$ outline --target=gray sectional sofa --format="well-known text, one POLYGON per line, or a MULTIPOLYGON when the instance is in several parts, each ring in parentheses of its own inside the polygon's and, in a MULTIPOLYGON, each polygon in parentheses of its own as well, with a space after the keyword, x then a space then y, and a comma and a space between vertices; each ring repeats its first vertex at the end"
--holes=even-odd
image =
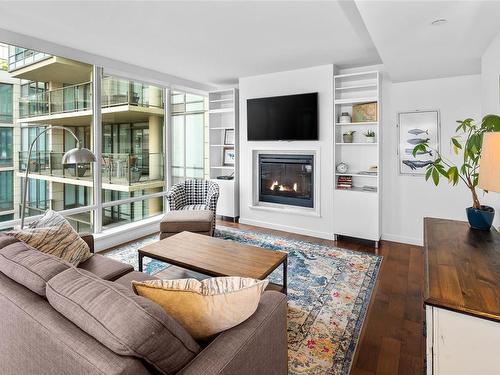
MULTIPOLYGON (((110 374, 180 374, 184 375, 247 374, 274 374, 279 375, 287 373, 287 306, 285 294, 269 291, 264 293, 256 313, 242 324, 220 334, 209 342, 197 343, 190 337, 184 337, 184 341, 191 341, 196 348, 185 364, 175 358, 182 350, 172 350, 172 342, 155 341, 157 347, 147 349, 157 357, 166 357, 163 348, 177 354, 168 354, 167 361, 178 363, 176 368, 151 366, 151 362, 134 353, 144 351, 147 345, 141 342, 137 347, 126 346, 123 352, 114 348, 98 330, 100 326, 94 320, 78 321, 81 316, 78 305, 65 305, 64 293, 79 293, 72 285, 70 271, 87 282, 87 289, 111 288, 119 298, 135 298, 134 304, 147 304, 159 320, 169 321, 182 336, 188 335, 179 324, 151 302, 132 294, 130 280, 147 280, 155 277, 134 271, 132 267, 97 254, 76 268, 63 265, 66 271, 54 276, 44 271, 42 282, 47 285, 47 295, 33 288, 33 283, 40 283, 40 277, 36 278, 27 271, 22 264, 33 250, 23 243, 0 234, 0 259, 6 273, 0 272, 0 371, 1 375, 110 374), (13 263, 16 273, 5 267, 6 262, 16 262, 20 259, 19 263, 13 263), (53 302, 54 294, 59 300, 58 305, 53 302)), ((107 312, 115 308, 114 301, 103 298, 104 291, 96 294, 103 300, 98 307, 87 301, 89 306, 98 310, 103 318, 114 324, 119 321, 119 337, 127 337, 130 328, 130 336, 137 336, 137 329, 140 325, 133 313, 114 312, 115 316, 107 316, 107 312)), ((93 238, 90 234, 82 236, 93 252, 93 238)), ((42 261, 31 260, 31 264, 39 268, 42 261)), ((146 333, 144 339, 151 347, 150 334, 146 333)))

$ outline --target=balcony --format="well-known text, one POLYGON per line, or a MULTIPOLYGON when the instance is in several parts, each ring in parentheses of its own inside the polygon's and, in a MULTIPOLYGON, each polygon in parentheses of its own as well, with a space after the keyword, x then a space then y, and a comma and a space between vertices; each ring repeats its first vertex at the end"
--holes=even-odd
MULTIPOLYGON (((33 122, 57 125, 70 125, 74 126, 89 125, 92 117, 92 81, 78 84, 44 92, 25 97, 19 99, 20 119, 24 122, 33 122)), ((156 87, 111 77, 105 77, 102 83, 102 112, 103 122, 132 122, 147 121, 150 114, 163 116, 163 90, 156 87)))
MULTIPOLYGON (((148 188, 162 187, 164 179, 163 154, 157 153, 130 154, 126 153, 103 153, 102 158, 102 180, 103 188, 112 190, 125 191, 133 191, 148 188)), ((29 164, 29 172, 33 177, 56 182, 93 187, 93 169, 92 164, 70 164, 62 165, 61 160, 64 153, 60 152, 42 152, 33 152, 29 164)), ((27 166, 27 152, 19 152, 19 171, 25 173, 27 166)))
POLYGON ((28 49, 11 46, 9 46, 8 68, 9 72, 11 72, 25 67, 31 65, 35 63, 52 57, 51 55, 36 51, 28 49))

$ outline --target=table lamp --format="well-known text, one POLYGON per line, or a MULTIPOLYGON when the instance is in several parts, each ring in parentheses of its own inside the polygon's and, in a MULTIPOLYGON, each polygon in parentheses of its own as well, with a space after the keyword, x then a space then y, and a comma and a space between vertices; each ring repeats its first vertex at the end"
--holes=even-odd
POLYGON ((500 132, 491 132, 489 133, 484 133, 480 163, 479 180, 478 184, 481 189, 490 192, 500 192, 500 132))

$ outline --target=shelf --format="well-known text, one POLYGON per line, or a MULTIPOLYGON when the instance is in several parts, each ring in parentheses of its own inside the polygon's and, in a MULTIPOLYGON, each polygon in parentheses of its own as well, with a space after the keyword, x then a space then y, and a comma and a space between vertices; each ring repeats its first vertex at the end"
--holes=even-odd
POLYGON ((376 97, 369 97, 367 98, 356 98, 340 99, 334 100, 334 104, 336 105, 343 104, 349 104, 368 103, 377 102, 378 104, 378 98, 376 97))
POLYGON ((222 108, 220 109, 212 109, 208 111, 210 115, 211 114, 224 113, 229 113, 234 112, 234 108, 222 108))
POLYGON ((210 147, 221 147, 234 148, 235 146, 234 144, 232 145, 215 144, 211 144, 210 147))
POLYGON ((371 143, 367 142, 365 142, 349 143, 339 142, 335 144, 338 145, 340 145, 345 146, 343 145, 349 146, 347 145, 353 146, 370 145, 375 145, 379 144, 376 142, 371 143))
POLYGON ((335 176, 350 176, 355 177, 378 178, 378 174, 374 175, 369 175, 357 173, 352 172, 354 173, 335 173, 335 176))
POLYGON ((378 192, 376 191, 364 190, 363 188, 359 187, 354 187, 347 189, 339 188, 335 188, 335 190, 340 191, 353 191, 365 193, 375 194, 378 192))
POLYGON ((377 89, 378 84, 366 84, 362 85, 356 85, 340 87, 336 87, 335 90, 338 91, 354 90, 369 89, 377 89))
POLYGON ((209 127, 209 130, 233 130, 236 128, 232 127, 209 127))
POLYGON ((214 169, 233 169, 236 167, 230 166, 212 166, 209 168, 214 169))
POLYGON ((209 103, 213 103, 226 102, 230 102, 234 101, 233 98, 228 98, 226 99, 220 99, 210 100, 209 103))
POLYGON ((355 122, 343 123, 337 122, 336 125, 338 126, 363 125, 378 125, 378 121, 374 121, 376 122, 355 122))
POLYGON ((353 73, 343 74, 334 76, 335 79, 348 78, 363 76, 370 75, 377 75, 378 71, 366 71, 368 72, 363 72, 353 73))

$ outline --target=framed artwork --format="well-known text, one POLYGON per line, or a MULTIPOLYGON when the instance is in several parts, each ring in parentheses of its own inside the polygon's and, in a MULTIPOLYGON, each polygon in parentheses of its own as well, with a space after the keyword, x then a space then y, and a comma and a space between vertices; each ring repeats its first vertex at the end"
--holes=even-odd
POLYGON ((235 130, 233 129, 225 129, 224 134, 224 145, 234 145, 235 143, 235 130))
POLYGON ((436 157, 432 151, 418 153, 414 158, 413 153, 413 149, 416 145, 427 141, 430 147, 435 150, 440 150, 440 115, 438 110, 430 110, 428 111, 422 111, 402 112, 398 113, 398 149, 399 173, 402 175, 425 175, 426 167, 433 162, 436 157))
POLYGON ((378 105, 376 101, 371 103, 355 104, 352 107, 352 122, 374 122, 378 121, 377 117, 378 109, 378 105))
POLYGON ((223 152, 223 165, 228 166, 234 166, 235 164, 235 149, 231 147, 224 147, 223 152))

